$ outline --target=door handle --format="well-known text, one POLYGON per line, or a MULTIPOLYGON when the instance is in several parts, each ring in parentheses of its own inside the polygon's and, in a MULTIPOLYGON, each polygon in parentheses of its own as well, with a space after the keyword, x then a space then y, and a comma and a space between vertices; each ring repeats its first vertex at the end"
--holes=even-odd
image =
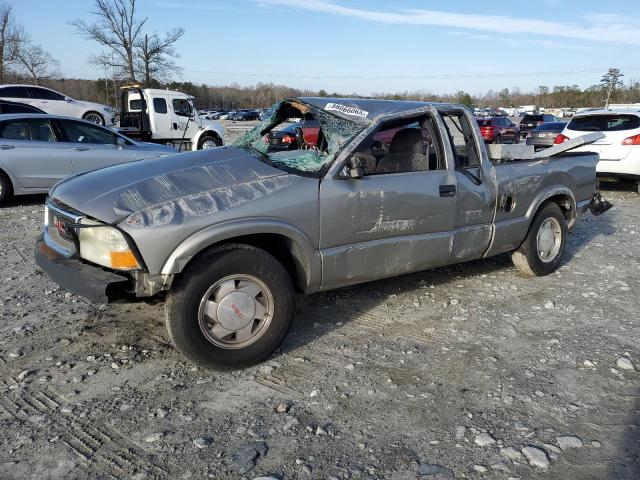
POLYGON ((81 152, 90 150, 90 148, 88 147, 75 147, 74 150, 77 151, 81 152))
POLYGON ((4 144, 6 145, 0 145, 0 149, 5 150, 13 149, 16 147, 13 145, 8 145, 4 144))
POLYGON ((454 185, 440 185, 439 187, 439 191, 440 197, 454 197, 456 194, 456 186, 454 185))

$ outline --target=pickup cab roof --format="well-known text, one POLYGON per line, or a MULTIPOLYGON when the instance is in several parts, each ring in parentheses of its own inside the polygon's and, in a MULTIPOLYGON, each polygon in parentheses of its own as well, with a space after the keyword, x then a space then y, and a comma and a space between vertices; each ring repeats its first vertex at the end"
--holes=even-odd
POLYGON ((432 106, 443 108, 454 107, 450 104, 413 101, 382 100, 374 99, 347 98, 333 97, 296 97, 295 99, 318 108, 348 119, 363 123, 373 123, 379 117, 432 106))

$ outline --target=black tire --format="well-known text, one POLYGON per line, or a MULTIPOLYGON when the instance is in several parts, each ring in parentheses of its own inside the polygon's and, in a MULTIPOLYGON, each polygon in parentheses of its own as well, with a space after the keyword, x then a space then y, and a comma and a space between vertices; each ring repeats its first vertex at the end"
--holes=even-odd
POLYGON ((221 367, 234 368, 251 365, 259 362, 276 350, 289 330, 295 310, 295 300, 293 283, 288 273, 281 263, 266 251, 245 244, 229 244, 209 250, 192 261, 174 281, 165 306, 166 327, 175 347, 191 362, 206 367, 221 367), (216 345, 206 337, 200 325, 199 308, 213 285, 232 275, 250 275, 262 281, 269 290, 273 301, 273 313, 263 332, 250 344, 241 348, 226 348, 216 345))
POLYGON ((524 276, 529 277, 542 276, 547 275, 555 271, 560 265, 566 242, 567 232, 567 223, 562 211, 558 205, 552 202, 546 202, 540 209, 534 218, 527 235, 521 246, 517 250, 512 253, 512 261, 519 272, 524 276), (538 246, 538 235, 543 224, 550 219, 553 225, 558 227, 560 236, 558 249, 556 253, 545 260, 541 256, 538 246))
POLYGON ((4 206, 13 196, 13 188, 10 180, 4 172, 0 171, 0 206, 4 206))
POLYGON ((83 119, 92 123, 94 123, 103 126, 105 125, 105 121, 104 117, 100 113, 93 111, 89 111, 83 115, 83 119))
POLYGON ((513 144, 518 144, 520 139, 520 136, 517 132, 516 134, 514 134, 513 140, 513 144))
MULTIPOLYGON (((221 139, 216 135, 210 134, 206 134, 200 138, 198 142, 198 150, 200 150, 204 149, 206 144, 212 143, 217 147, 222 145, 221 139)), ((212 147, 205 147, 208 148, 214 148, 212 147)))
POLYGON ((499 134, 495 139, 494 143, 497 144, 501 144, 502 142, 502 138, 499 134))

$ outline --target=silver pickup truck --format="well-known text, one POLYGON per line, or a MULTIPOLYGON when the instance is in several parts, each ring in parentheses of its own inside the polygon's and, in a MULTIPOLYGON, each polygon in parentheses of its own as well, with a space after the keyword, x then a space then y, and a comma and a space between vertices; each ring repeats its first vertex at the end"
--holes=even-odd
POLYGON ((589 207, 599 213, 609 206, 600 200, 595 173, 597 154, 550 152, 548 157, 535 158, 517 144, 491 161, 472 113, 460 105, 336 98, 292 98, 274 105, 263 122, 232 145, 105 168, 66 179, 53 188, 46 203, 44 234, 38 239, 35 251, 37 264, 61 287, 98 302, 119 301, 155 296, 165 300, 166 326, 175 345, 190 361, 207 366, 243 366, 262 360, 279 346, 293 321, 295 292, 311 293, 509 252, 518 270, 526 276, 547 275, 559 267, 568 231, 589 207), (291 129, 291 119, 303 120, 291 129), (525 154, 514 159, 513 151, 525 154))

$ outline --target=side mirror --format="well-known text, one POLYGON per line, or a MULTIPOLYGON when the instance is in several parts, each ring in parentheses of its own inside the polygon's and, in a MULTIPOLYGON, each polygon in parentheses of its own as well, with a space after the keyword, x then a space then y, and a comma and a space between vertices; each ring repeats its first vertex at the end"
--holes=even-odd
POLYGON ((115 143, 118 149, 121 150, 123 149, 126 144, 126 142, 123 138, 119 137, 116 137, 116 139, 115 143))
POLYGON ((361 155, 356 153, 350 158, 349 164, 348 177, 352 179, 360 179, 364 177, 366 169, 366 162, 365 157, 361 155))

